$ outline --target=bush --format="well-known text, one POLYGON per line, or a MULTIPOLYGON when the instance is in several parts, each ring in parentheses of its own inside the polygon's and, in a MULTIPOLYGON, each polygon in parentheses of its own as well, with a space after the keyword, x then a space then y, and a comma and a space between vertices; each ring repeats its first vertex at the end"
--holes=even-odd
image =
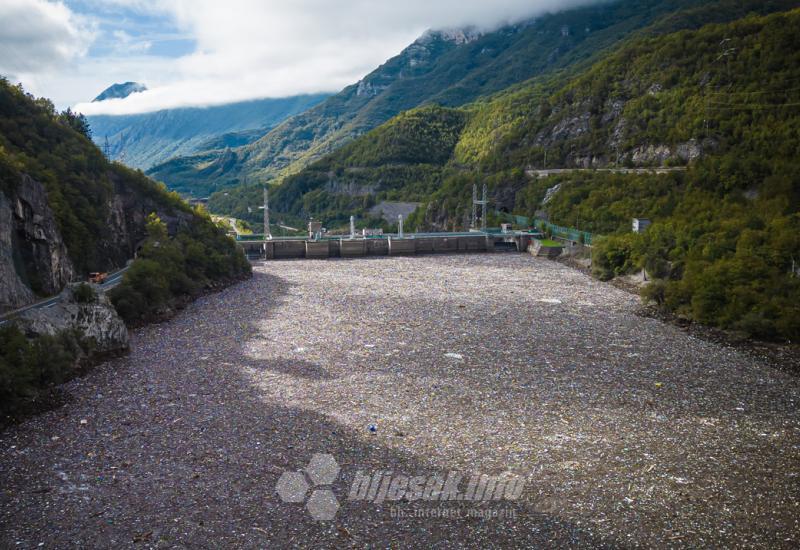
POLYGON ((182 297, 193 297, 212 284, 229 281, 249 275, 251 268, 244 255, 222 229, 218 228, 206 217, 200 217, 187 227, 182 227, 174 238, 169 237, 166 227, 155 215, 151 215, 147 224, 148 237, 139 256, 125 274, 122 283, 108 294, 121 317, 128 323, 138 322, 157 317, 167 310, 176 306, 182 297))
POLYGON ((665 302, 665 298, 667 285, 666 281, 657 278, 641 289, 641 297, 647 302, 654 303, 659 306, 663 306, 665 302))
POLYGON ((64 382, 76 374, 79 359, 87 350, 79 335, 70 331, 65 331, 56 336, 42 336, 29 341, 16 325, 0 327, 0 412, 4 415, 13 414, 37 399, 45 391, 53 385, 64 382))
POLYGON ((633 256, 634 242, 638 239, 636 235, 630 234, 628 235, 615 235, 602 238, 594 245, 592 253, 592 273, 601 280, 608 280, 631 272, 635 266, 633 256))
POLYGON ((94 291, 90 285, 86 283, 81 283, 75 287, 73 291, 73 297, 77 303, 90 303, 95 301, 96 295, 94 291))

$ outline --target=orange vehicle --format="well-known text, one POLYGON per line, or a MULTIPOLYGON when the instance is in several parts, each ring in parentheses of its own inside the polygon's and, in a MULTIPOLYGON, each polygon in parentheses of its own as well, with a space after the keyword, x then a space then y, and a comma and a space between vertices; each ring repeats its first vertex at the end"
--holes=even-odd
POLYGON ((105 272, 91 272, 89 275, 89 281, 96 284, 103 284, 109 275, 105 272))

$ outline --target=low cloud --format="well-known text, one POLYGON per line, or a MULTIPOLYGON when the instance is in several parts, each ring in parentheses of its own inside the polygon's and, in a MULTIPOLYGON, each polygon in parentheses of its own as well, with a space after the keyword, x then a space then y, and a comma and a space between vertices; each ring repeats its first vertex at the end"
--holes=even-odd
MULTIPOLYGON (((116 6, 144 14, 169 18, 177 30, 194 38, 196 45, 194 53, 175 59, 154 59, 150 66, 143 64, 149 45, 138 43, 127 35, 119 35, 119 47, 114 53, 114 75, 130 69, 125 77, 116 78, 83 69, 78 72, 87 84, 108 76, 101 88, 86 91, 83 96, 86 102, 114 81, 137 80, 147 84, 149 91, 121 100, 80 104, 75 107, 87 114, 126 114, 182 106, 200 106, 265 97, 277 97, 324 91, 336 91, 356 81, 402 49, 429 28, 450 28, 471 25, 486 29, 538 15, 596 2, 585 0, 408 0, 401 2, 382 0, 225 0, 106 0, 116 6), (126 48, 131 58, 122 55, 126 48)), ((41 88, 66 76, 39 75, 37 92, 50 92, 41 88)), ((101 68, 106 60, 95 60, 86 67, 101 68)), ((32 0, 11 0, 29 4, 32 0)), ((78 86, 73 73, 69 78, 78 86)))

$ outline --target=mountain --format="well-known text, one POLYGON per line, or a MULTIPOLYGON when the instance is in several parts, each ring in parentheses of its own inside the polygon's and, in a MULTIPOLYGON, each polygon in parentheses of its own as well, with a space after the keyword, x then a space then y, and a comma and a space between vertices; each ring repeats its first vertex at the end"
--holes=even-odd
POLYGON ((699 0, 626 0, 606 3, 545 16, 482 34, 474 30, 428 32, 399 54, 356 83, 311 109, 284 122, 255 142, 229 151, 201 152, 194 156, 173 159, 150 169, 149 174, 172 188, 186 190, 196 187, 203 190, 250 181, 279 179, 296 172, 315 160, 404 111, 430 102, 447 106, 459 106, 537 76, 579 65, 633 33, 667 14, 705 4, 699 0))
POLYGON ((171 109, 148 113, 129 115, 94 115, 88 117, 94 141, 103 148, 108 139, 110 158, 117 159, 134 168, 146 169, 177 155, 187 155, 197 151, 220 147, 224 149, 226 140, 235 146, 243 145, 262 136, 270 129, 288 117, 306 110, 327 98, 326 93, 285 98, 256 100, 215 106, 171 109))
MULTIPOLYGON (((372 204, 386 200, 424 203, 407 221, 407 227, 427 230, 466 228, 473 184, 488 186, 494 224, 506 215, 541 218, 599 234, 593 249, 593 273, 605 279, 645 269, 653 281, 644 291, 648 299, 683 318, 765 338, 800 339, 800 90, 800 10, 758 15, 797 6, 797 2, 748 3, 716 2, 699 9, 669 16, 599 57, 592 65, 555 75, 546 75, 459 109, 431 106, 405 112, 284 180, 270 197, 276 211, 323 220, 328 227, 344 226, 350 215, 368 219, 372 204), (685 167, 669 174, 597 172, 595 168, 655 167, 685 167), (633 217, 650 218, 654 224, 643 234, 630 233, 633 217), (577 169, 581 171, 539 178, 536 169, 577 169), (727 17, 735 21, 703 25, 727 17)), ((213 195, 208 208, 219 211, 230 197, 251 202, 259 190, 256 186, 213 195)))
MULTIPOLYGON (((41 297, 56 294, 71 280, 84 280, 90 271, 108 271, 126 266, 147 241, 154 214, 164 226, 161 247, 166 246, 166 238, 179 238, 183 246, 191 246, 196 258, 172 268, 201 286, 219 284, 244 272, 246 261, 223 231, 216 228, 208 216, 191 208, 177 196, 143 175, 120 164, 108 162, 87 136, 88 129, 84 119, 68 110, 59 114, 48 99, 36 99, 0 78, 0 312, 23 306, 41 297)), ((176 285, 166 290, 158 285, 169 280, 164 274, 148 275, 150 287, 161 292, 150 296, 140 295, 131 302, 141 309, 143 304, 155 305, 166 296, 194 287, 176 285)))
POLYGON ((147 87, 143 84, 132 82, 126 82, 124 83, 116 83, 107 88, 96 97, 92 102, 99 102, 111 99, 120 99, 125 98, 134 93, 142 92, 147 90, 147 87))
MULTIPOLYGON (((686 9, 662 13, 663 5, 658 6, 659 17, 628 39, 594 56, 594 64, 580 61, 559 72, 545 72, 536 78, 460 108, 467 122, 460 122, 459 136, 451 150, 452 156, 425 155, 425 148, 440 149, 417 139, 418 126, 400 123, 410 117, 402 115, 284 180, 273 195, 273 207, 287 213, 345 220, 352 212, 340 208, 348 195, 360 196, 366 193, 339 193, 337 189, 368 187, 372 201, 393 200, 425 201, 442 186, 443 167, 474 167, 488 173, 544 161, 545 150, 548 155, 548 167, 581 167, 607 164, 610 160, 645 165, 658 161, 684 162, 710 143, 693 143, 690 136, 668 148, 662 143, 638 147, 642 140, 647 139, 638 128, 646 122, 627 128, 630 138, 627 143, 620 142, 622 129, 610 124, 619 118, 626 104, 621 98, 601 94, 602 89, 593 90, 586 106, 579 108, 569 103, 553 105, 554 98, 573 96, 564 90, 583 75, 603 73, 603 61, 630 49, 630 44, 649 36, 662 37, 681 30, 697 29, 708 22, 734 20, 753 12, 767 13, 792 7, 796 2, 785 1, 765 2, 724 0, 689 5, 686 9), (397 151, 399 146, 409 148, 402 154, 416 158, 415 162, 398 162, 386 156, 388 151, 397 151), (605 133, 618 132, 617 140, 605 135, 602 150, 597 139, 601 128, 605 133), (504 166, 498 168, 498 151, 512 158, 504 160, 504 166), (365 156, 382 159, 376 162, 364 163, 365 156), (422 177, 418 169, 424 169, 428 175, 422 177)), ((211 156, 203 158, 206 174, 224 178, 224 166, 235 165, 237 150, 229 150, 219 163, 211 156)), ((417 120, 426 115, 438 123, 452 107, 430 106, 412 117, 417 120)), ((209 205, 213 210, 224 200, 216 194, 209 205)), ((719 56, 719 46, 707 46, 709 55, 719 56)), ((653 79, 653 92, 664 85, 653 79)), ((353 200, 354 207, 361 204, 361 197, 353 200)), ((607 84, 612 90, 620 84, 607 84)))

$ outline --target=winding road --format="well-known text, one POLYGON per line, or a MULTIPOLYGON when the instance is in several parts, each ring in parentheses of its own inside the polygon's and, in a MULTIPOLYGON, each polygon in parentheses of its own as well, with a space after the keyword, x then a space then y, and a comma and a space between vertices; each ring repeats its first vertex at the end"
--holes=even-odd
POLYGON ((579 172, 601 172, 623 174, 665 174, 675 172, 685 172, 687 167, 655 167, 651 168, 571 168, 549 169, 539 169, 529 168, 524 171, 530 177, 546 177, 568 173, 579 172))
MULTIPOLYGON (((54 307, 60 300, 60 295, 55 295, 26 306, 4 314, 0 315, 0 326, 1 326, 18 316, 28 311, 36 309, 44 309, 54 307)), ((131 266, 127 266, 119 270, 109 273, 108 277, 102 285, 94 285, 100 289, 106 291, 114 287, 120 283, 124 274, 131 266)))

